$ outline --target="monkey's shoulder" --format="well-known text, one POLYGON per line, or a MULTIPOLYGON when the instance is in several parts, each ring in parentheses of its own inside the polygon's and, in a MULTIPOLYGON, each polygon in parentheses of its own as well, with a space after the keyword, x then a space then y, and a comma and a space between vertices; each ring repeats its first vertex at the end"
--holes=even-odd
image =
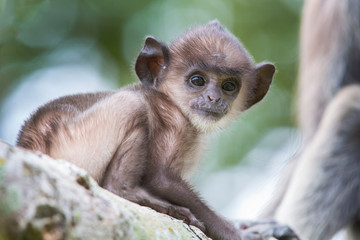
POLYGON ((172 127, 188 125, 190 123, 188 119, 181 110, 181 108, 173 101, 171 97, 164 93, 154 88, 150 88, 141 84, 136 84, 131 86, 123 88, 110 98, 115 98, 117 103, 123 103, 121 107, 126 111, 126 108, 131 108, 132 112, 137 112, 142 114, 146 114, 147 117, 150 122, 161 122, 162 127, 172 127))
POLYGON ((141 84, 136 84, 120 89, 117 93, 117 97, 125 97, 128 101, 137 102, 145 107, 150 108, 147 110, 152 111, 160 112, 169 111, 173 113, 181 110, 172 99, 166 94, 162 92, 157 90, 158 89, 148 87, 141 84))

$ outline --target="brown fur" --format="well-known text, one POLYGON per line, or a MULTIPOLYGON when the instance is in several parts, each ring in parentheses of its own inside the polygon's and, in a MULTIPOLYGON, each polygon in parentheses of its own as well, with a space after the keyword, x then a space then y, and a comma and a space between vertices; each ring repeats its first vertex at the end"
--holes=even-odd
MULTIPOLYGON (((43 106, 25 123, 18 140, 18 145, 28 149, 41 151, 55 158, 62 158, 83 168, 103 187, 131 201, 141 204, 183 220, 200 228, 213 239, 239 239, 243 234, 215 213, 204 203, 184 180, 199 161, 205 133, 213 129, 225 126, 243 111, 262 99, 269 88, 275 69, 271 63, 265 63, 255 66, 248 54, 239 41, 217 22, 212 22, 206 25, 191 29, 168 47, 156 39, 149 37, 139 55, 135 66, 136 72, 142 83, 113 92, 77 95, 60 98, 43 106), (207 83, 202 86, 192 85, 189 79, 195 70, 201 72, 207 83), (229 81, 237 86, 234 91, 224 91, 222 84, 229 81)), ((255 233, 247 233, 250 237, 255 233)))

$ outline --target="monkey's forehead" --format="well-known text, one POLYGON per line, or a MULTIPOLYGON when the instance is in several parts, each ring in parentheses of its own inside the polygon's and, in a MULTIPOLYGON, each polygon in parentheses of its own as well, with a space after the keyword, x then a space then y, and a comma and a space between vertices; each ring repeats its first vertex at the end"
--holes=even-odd
POLYGON ((187 43, 181 45, 170 49, 170 60, 172 64, 181 65, 187 68, 193 66, 198 66, 205 70, 211 70, 217 68, 240 69, 246 69, 251 70, 253 66, 253 62, 247 52, 237 45, 232 46, 226 43, 222 42, 212 44, 204 45, 199 45, 196 43, 187 42, 187 43))
POLYGON ((192 65, 188 65, 184 68, 178 70, 185 70, 185 76, 186 76, 198 71, 202 71, 214 73, 218 75, 229 76, 237 76, 241 77, 245 75, 250 72, 251 72, 251 69, 245 66, 238 65, 236 66, 232 66, 228 65, 209 62, 197 62, 192 65))
POLYGON ((189 31, 175 41, 170 46, 170 56, 177 61, 196 62, 200 61, 205 62, 210 62, 234 67, 241 65, 247 65, 251 66, 253 63, 252 59, 239 40, 229 32, 224 30, 220 31, 211 31, 205 27, 201 27, 194 30, 189 31))

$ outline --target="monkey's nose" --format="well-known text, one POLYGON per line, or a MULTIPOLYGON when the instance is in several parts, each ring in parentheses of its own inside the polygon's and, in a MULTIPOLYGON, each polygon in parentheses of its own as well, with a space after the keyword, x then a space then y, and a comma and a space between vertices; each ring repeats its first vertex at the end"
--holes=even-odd
POLYGON ((209 95, 207 96, 210 101, 211 102, 216 101, 214 102, 219 102, 221 98, 221 97, 216 98, 218 97, 213 97, 209 95))

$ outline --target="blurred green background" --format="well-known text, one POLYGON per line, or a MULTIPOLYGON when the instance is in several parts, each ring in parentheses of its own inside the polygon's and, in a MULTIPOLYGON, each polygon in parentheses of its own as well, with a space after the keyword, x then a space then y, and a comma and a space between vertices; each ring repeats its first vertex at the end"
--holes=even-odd
MULTIPOLYGON (((223 1, 213 0, 184 1, 160 0, 146 1, 134 0, 130 1, 112 0, 0 0, 0 138, 14 145, 19 126, 37 106, 55 97, 51 93, 65 94, 87 91, 90 84, 86 82, 86 76, 100 80, 99 89, 116 88, 137 81, 132 67, 146 35, 151 35, 168 43, 188 27, 198 24, 203 24, 216 18, 239 38, 257 62, 266 60, 275 63, 277 70, 271 90, 264 100, 250 110, 227 130, 212 135, 205 157, 207 171, 213 171, 232 167, 238 164, 245 164, 242 160, 261 142, 263 138, 275 129, 290 129, 294 124, 293 104, 298 56, 298 40, 299 20, 302 4, 301 0, 227 0, 223 1), (35 80, 41 77, 42 82, 35 80)), ((275 152, 285 138, 275 136, 265 144, 275 152)), ((261 156, 267 160, 267 154, 261 156)), ((92 89, 97 90, 96 83, 92 89)))

